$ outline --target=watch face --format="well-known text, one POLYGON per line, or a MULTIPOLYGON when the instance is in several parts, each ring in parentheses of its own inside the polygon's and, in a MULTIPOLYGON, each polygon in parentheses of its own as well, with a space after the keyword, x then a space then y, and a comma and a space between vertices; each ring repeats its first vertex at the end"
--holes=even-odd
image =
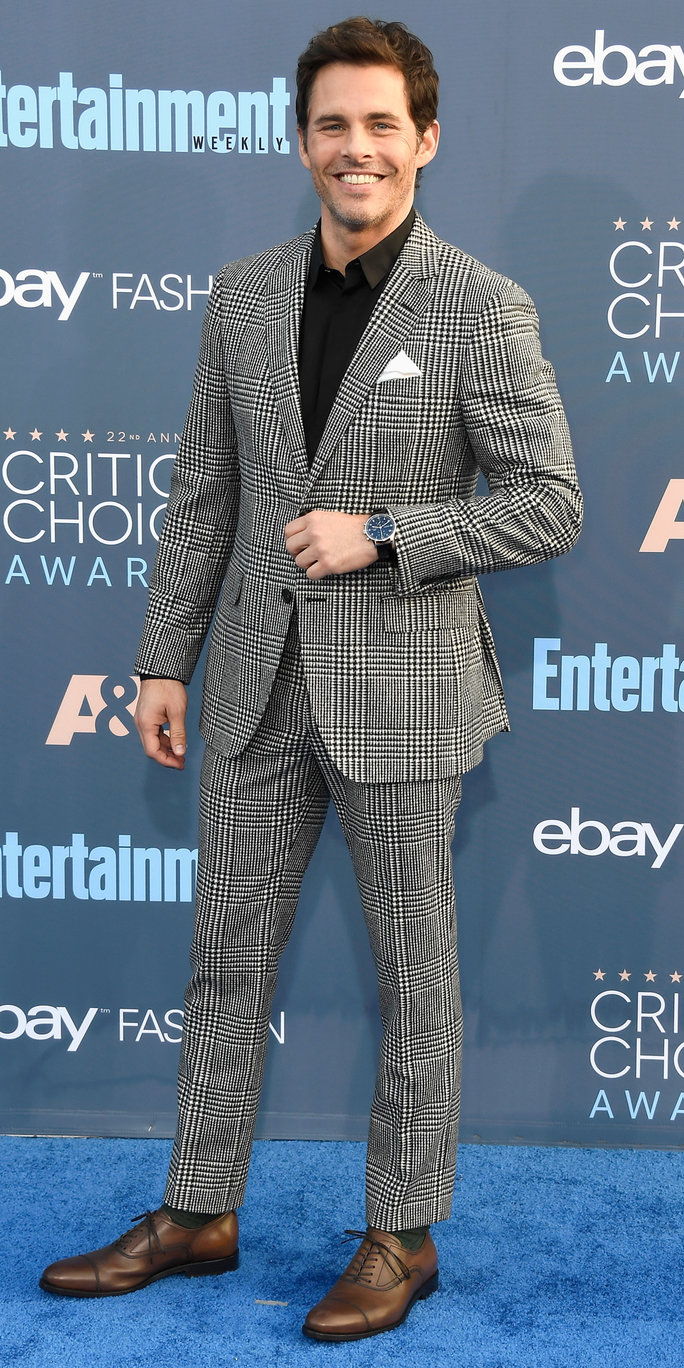
POLYGON ((365 526, 365 530, 369 538, 375 542, 382 542, 389 541, 392 537, 395 531, 396 524, 391 514, 384 512, 374 514, 368 519, 365 526))

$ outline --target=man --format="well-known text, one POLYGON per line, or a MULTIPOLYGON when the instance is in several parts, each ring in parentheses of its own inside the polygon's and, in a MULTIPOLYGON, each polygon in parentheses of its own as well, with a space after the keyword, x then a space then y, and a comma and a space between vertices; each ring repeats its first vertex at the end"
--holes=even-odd
POLYGON ((332 795, 352 857, 376 964, 384 1032, 370 1123, 367 1163, 367 1231, 350 1265, 304 1323, 312 1338, 344 1341, 391 1329, 437 1285, 437 1255, 428 1227, 450 1214, 455 1163, 461 1029, 450 849, 462 773, 480 761, 484 740, 508 726, 495 653, 474 575, 544 560, 569 550, 579 532, 581 507, 564 416, 551 368, 540 356, 534 309, 524 291, 436 237, 412 208, 417 175, 438 151, 437 78, 428 49, 401 25, 353 18, 315 37, 298 63, 299 151, 322 204, 317 231, 220 271, 208 304, 192 402, 180 446, 139 656, 142 681, 137 721, 146 754, 172 769, 184 766, 186 690, 213 616, 200 726, 207 745, 201 781, 197 914, 179 1079, 179 1120, 164 1206, 106 1249, 50 1266, 41 1285, 67 1295, 108 1295, 133 1290, 171 1272, 216 1273, 237 1266, 237 1210, 243 1199, 277 965, 294 917, 300 886, 332 795), (490 492, 474 493, 480 470, 490 492))

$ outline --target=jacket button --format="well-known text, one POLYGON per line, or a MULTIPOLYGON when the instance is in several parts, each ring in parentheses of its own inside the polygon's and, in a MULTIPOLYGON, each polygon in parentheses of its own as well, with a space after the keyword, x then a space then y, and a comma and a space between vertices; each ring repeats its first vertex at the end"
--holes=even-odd
POLYGON ((284 602, 288 604, 292 602, 294 597, 292 591, 286 587, 282 587, 282 598, 284 602))

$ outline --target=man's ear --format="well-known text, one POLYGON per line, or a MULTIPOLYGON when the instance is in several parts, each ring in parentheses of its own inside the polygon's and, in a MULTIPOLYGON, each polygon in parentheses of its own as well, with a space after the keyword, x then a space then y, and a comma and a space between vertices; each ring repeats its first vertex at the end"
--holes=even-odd
POLYGON ((426 165, 433 159, 436 154, 438 146, 440 133, 440 125, 436 119, 426 128, 419 142, 417 157, 417 163, 418 167, 422 167, 426 165))
POLYGON ((300 159, 306 168, 310 170, 310 164, 306 148, 306 135, 305 130, 298 126, 297 130, 298 140, 298 148, 300 159))

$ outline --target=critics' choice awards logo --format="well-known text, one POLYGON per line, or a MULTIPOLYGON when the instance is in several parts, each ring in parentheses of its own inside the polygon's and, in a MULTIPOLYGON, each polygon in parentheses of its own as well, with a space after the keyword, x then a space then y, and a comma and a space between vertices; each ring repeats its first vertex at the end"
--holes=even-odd
POLYGON ((103 289, 108 305, 114 310, 131 312, 140 309, 149 314, 151 310, 161 314, 176 313, 180 311, 192 312, 193 307, 205 304, 213 284, 212 274, 195 277, 191 273, 163 272, 152 275, 148 273, 85 271, 66 277, 51 269, 24 268, 13 273, 6 269, 0 269, 0 307, 15 306, 25 310, 50 309, 58 322, 68 322, 84 299, 95 290, 98 309, 103 305, 103 289))
MULTIPOLYGON (((24 1039, 35 1044, 58 1042, 70 1053, 78 1052, 95 1023, 109 1034, 115 1024, 118 1043, 136 1045, 146 1041, 175 1045, 180 1043, 183 1019, 183 1008, 151 1008, 127 1007, 112 1011, 109 1007, 89 1007, 82 1016, 65 1006, 39 1005, 28 1008, 9 1003, 0 1005, 0 1042, 13 1042, 24 1039)), ((279 1045, 285 1045, 285 1013, 282 1009, 274 1022, 269 1022, 269 1029, 279 1045)))
MULTIPOLYGON (((684 315, 684 242, 680 233, 682 220, 674 216, 657 220, 648 216, 630 222, 621 216, 613 220, 608 265, 611 297, 606 316, 609 331, 619 344, 610 361, 605 378, 607 384, 619 389, 641 383, 669 387, 679 376, 681 349, 671 346, 663 348, 657 344, 681 338, 684 315)), ((684 522, 679 517, 684 497, 684 480, 673 477, 668 481, 655 506, 639 550, 643 553, 664 553, 671 542, 684 538, 684 522)))
POLYGON ((116 581, 126 587, 147 587, 150 555, 128 555, 129 551, 156 544, 165 513, 172 465, 179 436, 174 431, 139 433, 111 430, 99 434, 87 427, 71 432, 62 427, 53 432, 10 425, 0 430, 0 494, 5 555, 0 572, 5 585, 23 586, 37 583, 53 587, 110 587, 116 581))
POLYGON ((588 1059, 592 1077, 602 1080, 589 1112, 590 1119, 667 1123, 680 1121, 684 1116, 684 1016, 681 987, 684 977, 680 970, 655 971, 651 968, 639 973, 627 968, 612 972, 600 967, 593 973, 594 991, 589 1010, 593 1038, 588 1059))
POLYGON ((0 148, 47 149, 58 147, 76 151, 178 153, 289 154, 290 146, 285 123, 291 97, 284 76, 274 76, 268 90, 218 90, 209 92, 125 87, 121 73, 110 74, 106 88, 87 83, 79 90, 70 71, 60 71, 54 85, 5 84, 0 71, 0 148))
POLYGON ((684 662, 675 643, 665 643, 657 648, 658 654, 639 656, 609 653, 608 643, 594 643, 586 653, 571 654, 564 652, 562 639, 542 637, 533 641, 533 678, 532 709, 542 711, 660 712, 677 713, 684 711, 684 662))
POLYGON ((684 316, 684 245, 680 233, 682 220, 674 215, 658 220, 647 216, 632 223, 619 215, 612 223, 613 237, 609 247, 608 264, 611 297, 606 316, 609 331, 619 344, 606 371, 606 383, 616 385, 638 382, 672 384, 680 364, 680 351, 671 348, 664 350, 651 344, 666 342, 669 335, 680 338, 684 316))

